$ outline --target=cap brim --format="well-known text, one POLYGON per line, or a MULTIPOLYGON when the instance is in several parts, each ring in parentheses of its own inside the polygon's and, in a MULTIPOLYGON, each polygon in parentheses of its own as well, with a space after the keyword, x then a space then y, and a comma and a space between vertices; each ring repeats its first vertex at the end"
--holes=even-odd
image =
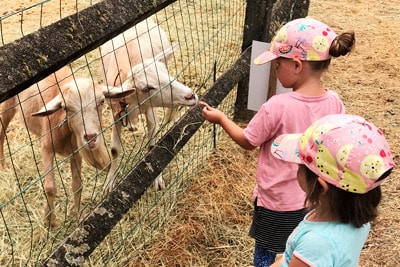
POLYGON ((268 50, 264 52, 255 59, 254 60, 254 64, 256 65, 260 65, 271 61, 279 57, 279 56, 275 54, 269 50, 268 50))
POLYGON ((271 146, 271 152, 274 157, 280 160, 296 163, 301 164, 302 162, 300 158, 298 146, 299 146, 299 141, 302 135, 301 133, 299 134, 286 134, 278 136, 272 143, 271 146))

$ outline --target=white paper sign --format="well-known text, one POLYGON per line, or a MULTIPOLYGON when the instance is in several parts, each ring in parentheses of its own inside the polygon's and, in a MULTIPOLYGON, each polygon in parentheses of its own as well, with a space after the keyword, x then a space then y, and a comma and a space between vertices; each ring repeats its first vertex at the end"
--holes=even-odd
MULTIPOLYGON (((262 53, 270 48, 270 43, 268 43, 257 41, 253 41, 252 45, 251 60, 249 82, 248 105, 248 110, 258 111, 262 104, 266 102, 268 94, 268 90, 270 71, 271 63, 267 63, 260 65, 254 65, 254 59, 262 53)), ((276 94, 286 93, 292 91, 292 89, 284 88, 278 79, 276 87, 276 94)))

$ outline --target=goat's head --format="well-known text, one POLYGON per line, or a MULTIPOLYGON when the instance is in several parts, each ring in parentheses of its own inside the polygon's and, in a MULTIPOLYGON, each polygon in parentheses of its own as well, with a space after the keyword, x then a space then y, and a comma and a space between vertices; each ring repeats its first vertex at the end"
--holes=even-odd
POLYGON ((144 60, 143 63, 137 65, 132 68, 128 77, 122 85, 124 91, 130 89, 137 89, 136 94, 131 95, 126 101, 129 103, 142 103, 147 101, 151 102, 151 106, 156 107, 164 107, 191 106, 196 104, 198 100, 197 95, 187 86, 179 82, 174 78, 170 76, 165 62, 172 56, 173 52, 177 49, 178 45, 176 45, 158 54, 153 58, 144 60), (134 98, 138 98, 130 101, 129 98, 134 98))
POLYGON ((77 148, 83 147, 80 153, 89 164, 97 168, 102 169, 108 165, 110 160, 102 135, 101 120, 102 122, 102 112, 106 97, 124 97, 126 93, 122 93, 115 90, 105 95, 106 88, 95 83, 90 79, 76 79, 59 88, 61 93, 56 96, 45 104, 38 112, 32 114, 32 116, 48 116, 61 109, 65 111, 69 129, 77 145, 77 148))

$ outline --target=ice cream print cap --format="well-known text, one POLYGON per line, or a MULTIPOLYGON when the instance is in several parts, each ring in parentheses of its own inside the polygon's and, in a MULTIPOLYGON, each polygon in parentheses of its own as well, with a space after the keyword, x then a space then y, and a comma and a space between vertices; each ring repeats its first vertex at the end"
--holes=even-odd
POLYGON ((278 136, 271 145, 271 153, 278 159, 295 163, 304 164, 312 171, 327 182, 341 189, 354 193, 363 194, 380 185, 386 179, 378 179, 387 171, 395 167, 389 145, 380 129, 360 116, 344 114, 335 114, 326 116, 316 121, 302 134, 289 134, 278 136))
POLYGON ((320 21, 310 18, 299 18, 301 19, 296 19, 289 22, 282 27, 280 29, 272 40, 270 49, 263 53, 254 60, 255 65, 260 65, 270 61, 279 57, 292 58, 297 58, 306 61, 322 61, 330 58, 329 50, 332 42, 337 36, 335 32, 328 26, 320 21))

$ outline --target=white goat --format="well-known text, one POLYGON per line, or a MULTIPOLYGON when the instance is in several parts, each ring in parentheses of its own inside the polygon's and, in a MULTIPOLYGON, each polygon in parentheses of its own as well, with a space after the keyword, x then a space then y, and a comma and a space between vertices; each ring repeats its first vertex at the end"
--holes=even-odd
MULTIPOLYGON (((136 89, 135 93, 126 98, 111 104, 113 116, 115 123, 112 128, 112 134, 111 149, 113 158, 104 188, 105 192, 110 192, 114 186, 117 166, 117 159, 122 152, 121 137, 120 138, 122 123, 119 119, 122 111, 128 112, 130 117, 129 121, 135 125, 140 113, 145 114, 150 147, 155 145, 155 136, 158 130, 156 107, 163 107, 174 108, 182 105, 189 106, 197 104, 198 97, 191 89, 179 82, 169 75, 166 63, 178 46, 172 47, 165 32, 152 19, 147 19, 105 43, 101 48, 102 62, 101 71, 106 84, 113 87, 121 84, 123 90, 136 89)), ((155 189, 163 189, 165 185, 161 174, 154 182, 155 189)))
POLYGON ((54 226, 56 222, 56 217, 54 213, 54 202, 57 192, 54 176, 53 161, 56 153, 65 156, 70 156, 70 166, 72 177, 72 189, 74 193, 74 205, 73 209, 79 220, 80 214, 81 184, 81 176, 82 159, 92 166, 98 169, 105 169, 109 164, 110 158, 101 133, 101 125, 102 111, 105 99, 102 91, 109 91, 108 95, 114 97, 124 97, 127 93, 118 93, 118 88, 105 89, 105 87, 94 83, 91 79, 74 79, 69 68, 65 67, 28 88, 16 96, 9 99, 2 104, 2 111, 0 115, 1 124, 0 129, 0 157, 4 158, 3 146, 8 125, 18 110, 22 113, 27 130, 41 138, 41 149, 45 176, 44 181, 44 188, 47 199, 44 205, 44 224, 54 226), (79 153, 75 152, 79 149, 79 153))

